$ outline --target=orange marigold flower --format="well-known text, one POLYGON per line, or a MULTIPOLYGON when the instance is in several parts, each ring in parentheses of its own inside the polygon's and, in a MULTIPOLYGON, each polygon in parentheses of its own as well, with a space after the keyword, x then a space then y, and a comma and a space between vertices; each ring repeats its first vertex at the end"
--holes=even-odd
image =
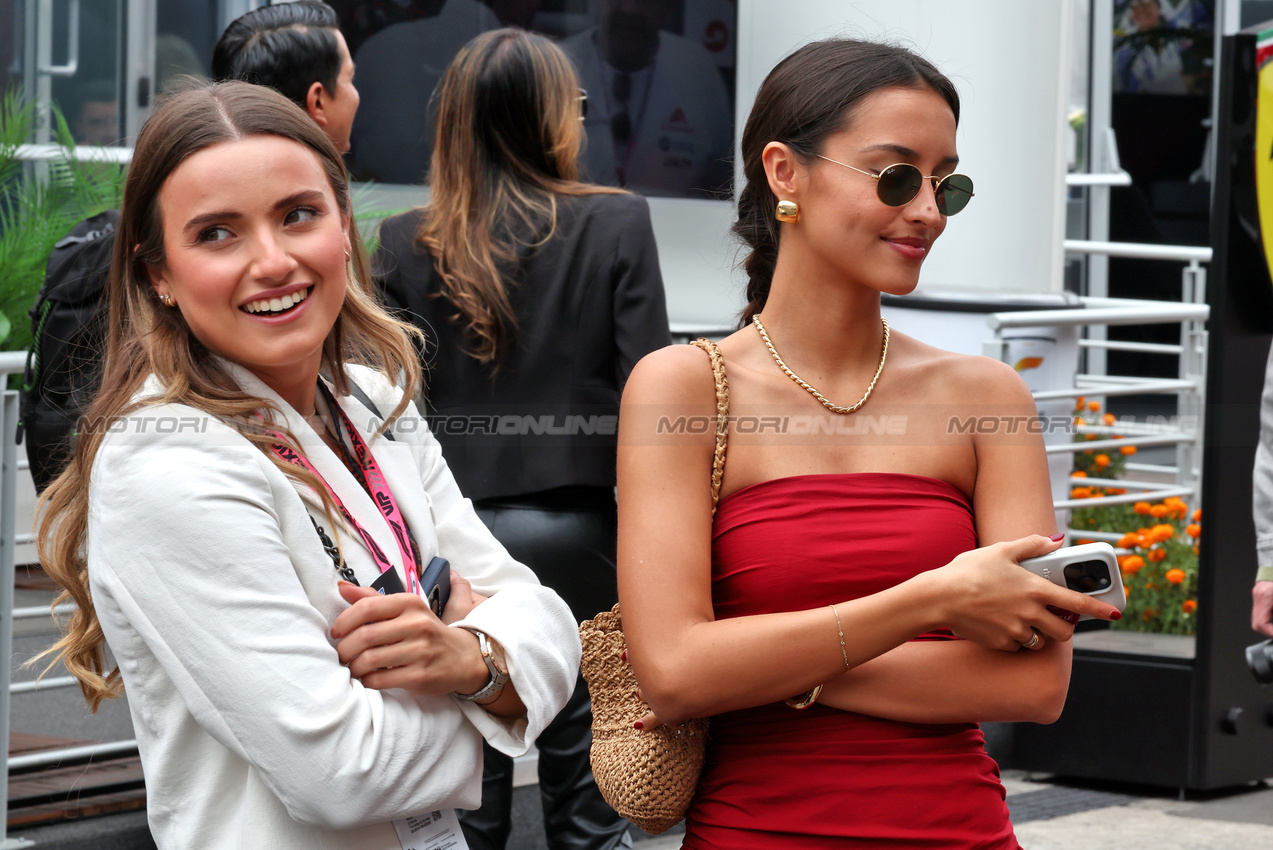
POLYGON ((1181 584, 1185 581, 1186 577, 1184 570, 1174 568, 1169 570, 1165 574, 1165 578, 1169 583, 1177 585, 1181 584))
POLYGON ((1139 515, 1147 515, 1151 513, 1151 505, 1147 502, 1136 502, 1133 507, 1134 512, 1139 515))
POLYGON ((1164 540, 1169 539, 1175 535, 1176 531, 1175 527, 1169 524, 1164 523, 1153 526, 1150 532, 1164 540))
POLYGON ((1143 620, 1149 621, 1157 617, 1159 613, 1157 609, 1151 609, 1146 610, 1143 615, 1143 620))
POLYGON ((1109 488, 1107 492, 1111 495, 1121 495, 1126 494, 1127 490, 1124 488, 1109 488))
POLYGON ((1137 453, 1137 447, 1130 445, 1121 446, 1119 450, 1122 455, 1128 456, 1133 455, 1137 453))
POLYGON ((1186 614, 1192 614, 1196 612, 1197 608, 1197 601, 1193 599, 1188 599, 1183 602, 1181 607, 1183 612, 1186 614))
POLYGON ((1098 435, 1089 433, 1085 435, 1086 440, 1090 441, 1094 441, 1098 439, 1098 435))
POLYGON ((1094 459, 1096 466, 1101 469, 1109 466, 1111 461, 1108 455, 1104 454, 1097 454, 1094 459))
POLYGON ((1121 570, 1125 573, 1131 575, 1143 568, 1145 564, 1144 559, 1136 555, 1126 555, 1118 559, 1121 570))
POLYGON ((1180 506, 1184 504, 1183 500, 1179 497, 1175 496, 1170 496, 1163 499, 1163 503, 1172 506, 1180 504, 1180 506))
POLYGON ((1086 420, 1079 416, 1074 417, 1074 425, 1078 426, 1087 425, 1086 420))
POLYGON ((1193 520, 1195 523, 1200 522, 1202 514, 1201 509, 1196 509, 1193 514, 1193 520))
POLYGON ((1071 473, 1071 477, 1082 478, 1087 478, 1087 473, 1081 470, 1076 470, 1071 473))
POLYGON ((1117 422, 1117 418, 1111 413, 1106 413, 1102 418, 1103 423, 1108 426, 1112 426, 1117 422))
POLYGON ((1096 541, 1090 539, 1077 539, 1075 542, 1076 545, 1081 545, 1090 544, 1096 541))
POLYGON ((1153 548, 1148 553, 1148 558, 1151 562, 1158 563, 1165 559, 1166 555, 1166 551, 1160 548, 1153 548))
POLYGON ((1191 523, 1185 527, 1185 533, 1189 536, 1196 539, 1200 537, 1201 531, 1201 526, 1195 523, 1191 523))
POLYGON ((1169 510, 1165 505, 1158 504, 1151 507, 1149 512, 1152 517, 1161 519, 1168 514, 1169 510))
POLYGON ((1086 400, 1084 396, 1078 396, 1076 400, 1076 405, 1075 410, 1079 411, 1083 410, 1085 406, 1086 400))
POLYGON ((1128 532, 1121 537, 1117 544, 1119 548, 1130 549, 1140 545, 1140 535, 1134 532, 1128 532))
POLYGON ((1090 498, 1092 495, 1092 490, 1088 487, 1076 487, 1071 490, 1071 499, 1081 499, 1090 498))
POLYGON ((1196 556, 1200 555, 1200 547, 1195 545, 1192 549, 1194 555, 1196 556))
POLYGON ((1099 402, 1095 401, 1091 401, 1086 405, 1090 411, 1095 412, 1099 411, 1101 406, 1099 402))

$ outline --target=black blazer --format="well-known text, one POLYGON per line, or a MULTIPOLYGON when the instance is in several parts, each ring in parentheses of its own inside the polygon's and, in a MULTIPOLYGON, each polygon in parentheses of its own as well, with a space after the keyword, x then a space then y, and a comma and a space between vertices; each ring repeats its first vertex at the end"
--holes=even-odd
POLYGON ((582 196, 559 196, 557 229, 551 241, 524 257, 516 279, 509 281, 511 302, 519 322, 516 334, 497 376, 468 354, 455 305, 443 296, 432 258, 415 237, 423 213, 416 210, 387 219, 381 226, 379 246, 373 258, 377 286, 387 304, 429 337, 423 354, 428 419, 462 492, 472 500, 523 495, 569 485, 614 486, 617 421, 621 391, 628 375, 642 355, 671 343, 663 286, 647 202, 629 193, 582 196))

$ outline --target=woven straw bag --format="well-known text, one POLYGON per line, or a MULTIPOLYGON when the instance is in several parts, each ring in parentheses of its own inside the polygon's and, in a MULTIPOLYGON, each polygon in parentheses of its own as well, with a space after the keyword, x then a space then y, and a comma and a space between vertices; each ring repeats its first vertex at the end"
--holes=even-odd
MULTIPOLYGON (((590 756, 595 779, 604 798, 619 814, 647 832, 659 835, 683 819, 691 802, 704 761, 708 724, 705 718, 691 720, 676 726, 661 726, 652 730, 636 730, 632 725, 650 709, 638 694, 638 684, 631 665, 622 660, 626 647, 619 604, 580 625, 580 635, 583 648, 582 672, 591 694, 593 739, 590 756)), ((693 343, 708 353, 715 376, 718 419, 711 483, 712 512, 714 516, 722 478, 727 431, 728 389, 721 353, 714 343, 701 339, 693 343)))

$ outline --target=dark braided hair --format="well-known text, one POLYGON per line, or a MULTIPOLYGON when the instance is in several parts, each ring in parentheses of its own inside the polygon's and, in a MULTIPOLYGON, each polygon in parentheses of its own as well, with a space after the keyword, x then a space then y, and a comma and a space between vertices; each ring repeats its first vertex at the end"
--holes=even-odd
POLYGON ((739 195, 738 217, 731 231, 751 248, 743 264, 748 277, 743 325, 763 309, 768 296, 778 256, 781 230, 774 214, 778 198, 770 191, 762 159, 764 148, 771 140, 787 144, 802 160, 813 160, 827 137, 848 127, 855 107, 864 97, 888 87, 932 88, 948 102, 958 123, 960 106, 955 86, 933 64, 900 46, 835 37, 806 45, 779 62, 762 83, 742 136, 741 150, 745 182, 739 195))

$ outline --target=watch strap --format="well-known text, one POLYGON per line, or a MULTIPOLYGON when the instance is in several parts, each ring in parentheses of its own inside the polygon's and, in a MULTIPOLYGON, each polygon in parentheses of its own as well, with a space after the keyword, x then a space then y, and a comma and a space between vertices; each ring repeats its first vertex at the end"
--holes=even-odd
POLYGON ((472 694, 452 693, 456 698, 477 703, 488 701, 502 691, 509 679, 508 673, 500 671, 495 661, 495 648, 492 642, 485 633, 477 629, 469 629, 478 639, 481 656, 490 674, 490 678, 484 686, 472 694))

